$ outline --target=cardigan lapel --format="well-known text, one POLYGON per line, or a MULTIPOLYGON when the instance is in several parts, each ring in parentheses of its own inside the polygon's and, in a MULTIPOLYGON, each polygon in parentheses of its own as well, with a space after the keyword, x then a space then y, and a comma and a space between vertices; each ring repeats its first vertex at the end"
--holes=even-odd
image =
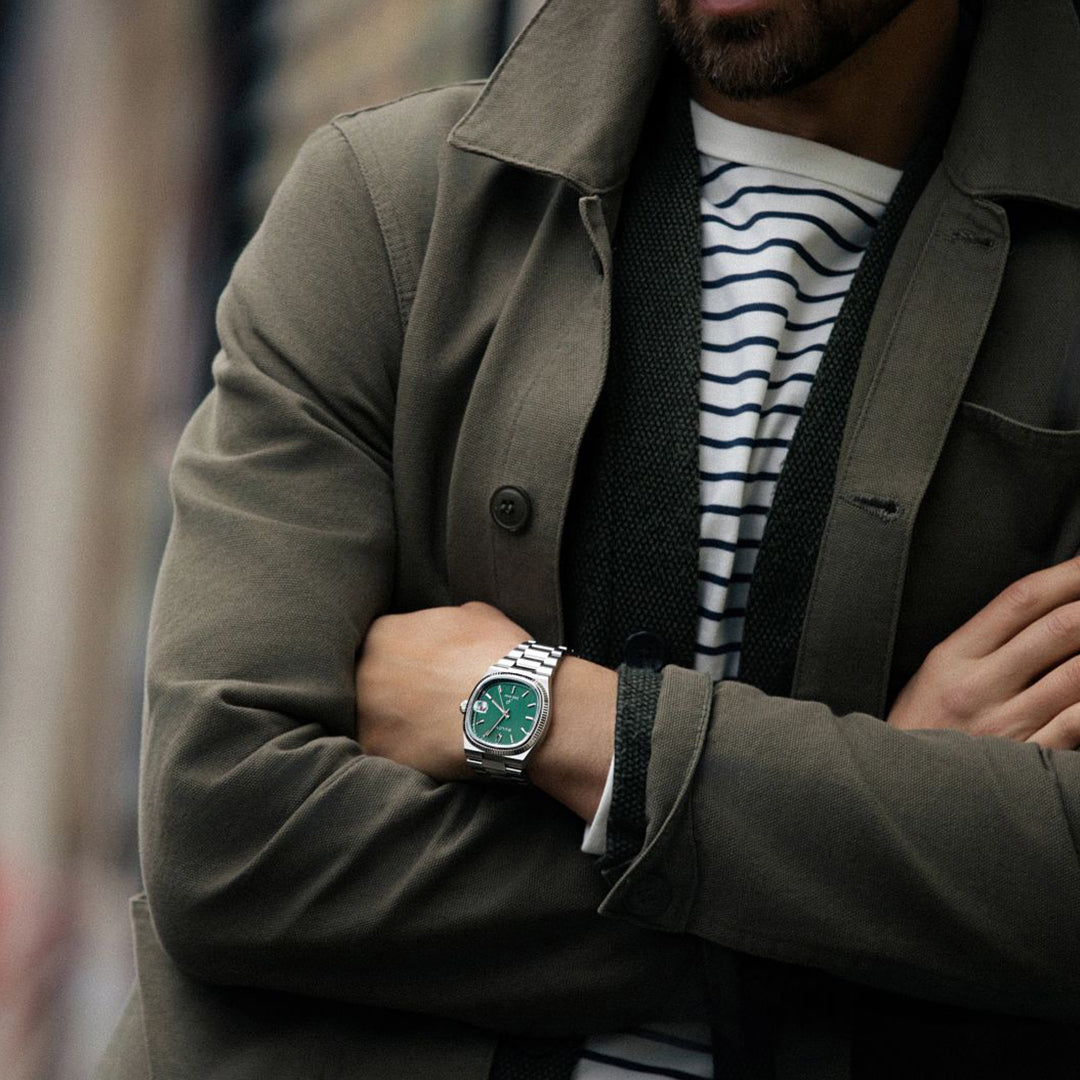
POLYGON ((684 76, 673 64, 663 79, 639 143, 629 183, 622 198, 615 241, 611 351, 603 390, 584 442, 566 529, 564 591, 568 643, 584 656, 614 667, 624 657, 624 643, 635 631, 648 630, 672 662, 693 666, 699 529, 697 454, 700 351, 700 237, 697 159, 684 76))

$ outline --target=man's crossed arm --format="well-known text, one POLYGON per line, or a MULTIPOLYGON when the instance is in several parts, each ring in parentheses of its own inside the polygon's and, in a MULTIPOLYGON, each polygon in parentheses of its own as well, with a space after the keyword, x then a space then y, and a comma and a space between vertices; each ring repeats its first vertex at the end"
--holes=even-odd
MULTIPOLYGON (((1014 583, 933 650, 896 699, 886 720, 901 730, 942 729, 1036 743, 1047 749, 1073 750, 1080 746, 1080 558, 1036 572, 1014 583)), ((358 739, 364 752, 407 765, 440 780, 466 780, 475 775, 464 763, 458 703, 492 662, 529 636, 526 631, 488 604, 474 603, 381 617, 371 625, 357 668, 358 739)), ((618 680, 614 671, 576 657, 566 657, 553 683, 553 721, 549 736, 529 761, 533 783, 585 819, 590 821, 601 796, 612 753, 618 680)))

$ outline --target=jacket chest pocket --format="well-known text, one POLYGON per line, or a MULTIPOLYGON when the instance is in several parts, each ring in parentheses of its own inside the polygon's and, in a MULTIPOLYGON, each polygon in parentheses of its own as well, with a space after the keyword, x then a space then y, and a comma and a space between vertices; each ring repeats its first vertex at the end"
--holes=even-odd
POLYGON ((962 401, 915 524, 903 596, 889 691, 889 702, 920 665, 927 652, 1014 581, 1028 573, 1070 558, 1080 550, 1080 430, 1057 430, 1032 426, 970 401, 962 401))

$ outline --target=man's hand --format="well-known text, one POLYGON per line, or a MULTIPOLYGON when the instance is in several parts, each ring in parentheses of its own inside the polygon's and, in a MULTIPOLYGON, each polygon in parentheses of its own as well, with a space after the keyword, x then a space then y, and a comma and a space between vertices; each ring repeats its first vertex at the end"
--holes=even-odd
MULTIPOLYGON (((394 760, 443 781, 472 779, 475 775, 464 760, 460 703, 494 662, 531 635, 492 606, 474 601, 458 607, 436 608, 378 618, 370 627, 357 663, 357 739, 364 753, 394 760)), ((587 820, 593 816, 605 783, 613 746, 617 679, 616 672, 568 655, 560 662, 552 681, 552 720, 547 738, 529 759, 528 772, 531 781, 587 820)))
POLYGON ((1011 585, 931 652, 897 698, 887 718, 889 725, 904 729, 951 728, 973 735, 995 736, 1034 742, 1046 748, 1074 750, 1080 743, 1080 557, 1028 575, 1011 585))

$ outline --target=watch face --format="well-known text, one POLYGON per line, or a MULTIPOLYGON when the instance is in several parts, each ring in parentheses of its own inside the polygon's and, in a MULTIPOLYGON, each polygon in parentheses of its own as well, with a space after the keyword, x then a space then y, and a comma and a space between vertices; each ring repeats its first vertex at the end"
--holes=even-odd
POLYGON ((466 720, 466 730, 471 740, 482 746, 497 749, 511 750, 522 746, 535 732, 542 716, 541 694, 535 685, 518 678, 498 676, 484 683, 469 702, 466 720))

